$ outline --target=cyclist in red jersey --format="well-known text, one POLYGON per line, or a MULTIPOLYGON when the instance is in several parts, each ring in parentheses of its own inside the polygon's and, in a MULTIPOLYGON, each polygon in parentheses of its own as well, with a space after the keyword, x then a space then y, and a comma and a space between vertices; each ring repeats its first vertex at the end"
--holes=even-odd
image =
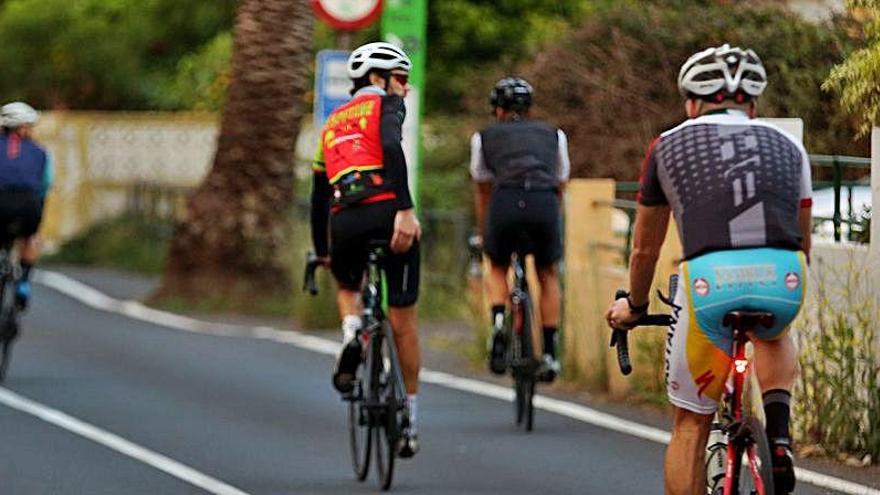
POLYGON ((333 385, 340 393, 347 394, 352 391, 354 374, 361 358, 361 345, 355 334, 361 327, 360 291, 368 254, 368 243, 373 240, 389 240, 391 252, 383 261, 388 287, 389 320, 393 329, 406 388, 411 427, 403 435, 399 455, 404 458, 413 456, 418 450, 416 419, 420 355, 418 346, 416 305, 419 285, 419 242, 421 228, 415 213, 409 189, 406 161, 401 145, 403 123, 405 116, 404 98, 410 88, 407 81, 413 64, 404 52, 392 44, 378 41, 361 46, 352 53, 348 61, 348 73, 353 82, 352 100, 331 113, 322 131, 313 167, 314 175, 311 216, 313 242, 316 253, 331 270, 338 283, 337 301, 342 323, 344 343, 333 377, 333 385))

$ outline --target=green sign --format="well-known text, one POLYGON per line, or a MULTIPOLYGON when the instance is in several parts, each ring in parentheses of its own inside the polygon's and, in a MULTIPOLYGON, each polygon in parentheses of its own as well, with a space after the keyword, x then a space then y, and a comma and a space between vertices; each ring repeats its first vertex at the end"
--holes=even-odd
POLYGON ((402 48, 409 56, 414 66, 409 79, 412 89, 406 99, 407 115, 403 131, 403 145, 409 167, 410 184, 414 202, 418 203, 419 176, 421 168, 420 155, 421 122, 424 97, 427 17, 427 0, 384 0, 381 23, 382 36, 384 40, 402 48))

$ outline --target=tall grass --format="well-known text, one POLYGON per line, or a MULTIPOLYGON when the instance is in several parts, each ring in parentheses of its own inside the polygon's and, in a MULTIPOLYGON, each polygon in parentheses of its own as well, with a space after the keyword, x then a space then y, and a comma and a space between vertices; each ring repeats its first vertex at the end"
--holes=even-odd
POLYGON ((866 260, 858 260, 850 253, 846 271, 818 260, 814 272, 814 296, 807 300, 803 314, 793 327, 799 347, 800 377, 796 387, 793 420, 794 433, 802 441, 818 445, 827 453, 833 455, 853 455, 863 459, 868 454, 876 462, 880 457, 880 346, 878 329, 880 314, 870 266, 866 260))

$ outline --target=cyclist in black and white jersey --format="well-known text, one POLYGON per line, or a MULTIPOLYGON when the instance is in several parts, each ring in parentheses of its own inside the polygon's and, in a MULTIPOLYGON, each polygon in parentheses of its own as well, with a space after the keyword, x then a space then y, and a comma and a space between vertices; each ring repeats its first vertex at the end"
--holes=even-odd
POLYGON ((769 311, 776 316, 772 328, 758 328, 750 336, 754 347, 755 369, 763 396, 767 435, 771 443, 774 483, 777 493, 791 493, 795 484, 789 427, 791 390, 797 375, 796 348, 786 329, 803 305, 811 227, 811 181, 808 157, 801 143, 786 132, 766 122, 756 121, 756 100, 767 84, 765 68, 755 52, 725 45, 696 53, 682 65, 678 82, 689 120, 662 134, 650 146, 642 172, 630 270, 630 295, 614 302, 606 315, 613 328, 625 328, 645 313, 654 269, 667 229, 670 211, 674 214, 684 252, 679 287, 674 300, 676 321, 671 325, 667 348, 667 392, 675 408, 673 434, 666 456, 666 494, 705 493, 704 450, 713 414, 723 391, 731 362, 732 332, 723 322, 724 315, 731 310, 769 311))
POLYGON ((476 219, 491 266, 487 287, 491 306, 493 331, 490 340, 490 369, 497 374, 505 372, 503 318, 508 292, 507 273, 512 253, 523 238, 528 241, 527 249, 534 257, 541 289, 540 310, 543 340, 542 368, 539 377, 550 382, 561 372, 557 348, 561 293, 556 263, 562 257, 561 202, 564 187, 569 177, 570 165, 566 135, 563 131, 541 121, 528 119, 533 93, 532 86, 522 78, 508 77, 499 81, 490 95, 490 104, 497 122, 472 136, 470 170, 476 186, 476 219))

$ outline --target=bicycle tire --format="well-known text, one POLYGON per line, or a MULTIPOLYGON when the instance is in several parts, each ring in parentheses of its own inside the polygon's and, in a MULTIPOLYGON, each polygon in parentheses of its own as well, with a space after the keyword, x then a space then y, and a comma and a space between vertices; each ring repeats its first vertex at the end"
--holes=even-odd
POLYGON ((383 338, 378 355, 375 356, 381 364, 377 377, 379 386, 377 397, 382 406, 374 426, 374 438, 376 454, 376 471, 378 476, 380 488, 384 491, 390 489, 393 480, 399 424, 399 413, 395 387, 390 361, 384 358, 392 355, 388 347, 389 343, 387 338, 383 338))
POLYGON ((349 429, 352 465, 357 480, 362 482, 367 478, 371 461, 374 418, 371 410, 366 405, 372 398, 374 375, 373 339, 367 343, 367 348, 365 353, 366 359, 356 370, 355 385, 352 399, 349 403, 349 429))
POLYGON ((515 377, 514 385, 515 393, 515 418, 517 427, 523 423, 525 410, 524 401, 523 381, 517 377, 515 377))
POLYGON ((11 354, 13 342, 17 337, 19 332, 13 293, 10 280, 4 276, 4 280, 0 284, 0 384, 5 380, 11 360, 11 354))
POLYGON ((364 481, 369 471, 370 460, 372 448, 372 433, 367 410, 365 412, 362 400, 353 400, 349 402, 349 430, 352 465, 353 470, 358 481, 364 481))
POLYGON ((740 495, 775 495, 770 447, 764 428, 758 419, 750 416, 742 422, 741 433, 748 440, 738 442, 735 448, 733 483, 734 493, 740 495), (758 483, 753 477, 751 467, 751 455, 756 461, 755 471, 760 478, 763 486, 763 493, 759 492, 757 487, 758 483))
POLYGON ((515 401, 514 399, 516 425, 525 427, 526 431, 532 431, 534 424, 534 412, 533 399, 535 387, 535 363, 531 330, 531 304, 527 294, 521 294, 512 299, 516 302, 511 305, 512 314, 510 319, 511 333, 511 342, 512 372, 514 381, 515 401))
POLYGON ((521 354, 520 359, 525 363, 531 363, 527 368, 527 373, 521 373, 523 384, 523 404, 525 419, 525 427, 526 431, 532 431, 534 426, 534 409, 533 400, 536 380, 533 367, 531 365, 534 361, 534 347, 532 337, 532 312, 531 301, 527 293, 522 295, 520 305, 522 313, 521 331, 519 333, 521 354))

